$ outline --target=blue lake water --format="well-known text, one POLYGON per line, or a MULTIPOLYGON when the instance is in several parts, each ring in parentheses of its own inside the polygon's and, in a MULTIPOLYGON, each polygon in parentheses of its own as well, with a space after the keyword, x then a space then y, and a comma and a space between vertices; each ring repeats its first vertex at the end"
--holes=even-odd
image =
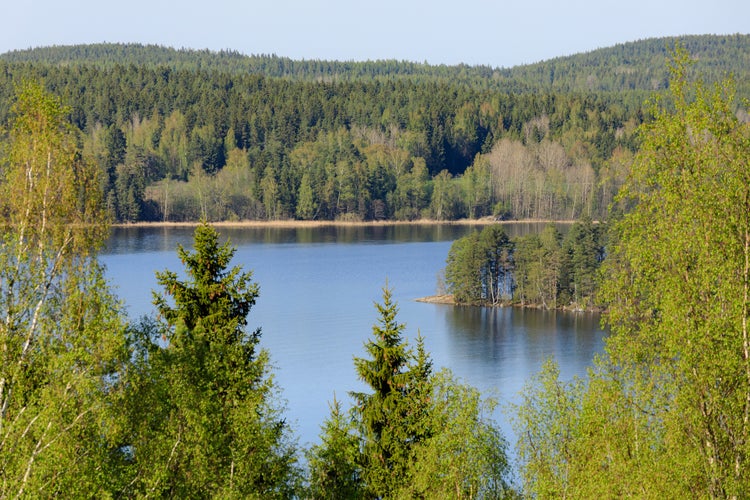
MULTIPOLYGON (((354 372, 353 357, 365 355, 363 346, 378 318, 373 304, 380 301, 386 282, 399 306, 399 321, 406 324, 406 336, 412 340, 420 331, 436 368, 447 367, 464 381, 499 399, 501 405, 515 400, 525 381, 539 370, 545 358, 555 357, 564 378, 585 374, 595 354, 603 350, 603 335, 597 314, 499 308, 458 307, 414 302, 416 298, 435 294, 438 273, 443 267, 452 241, 475 229, 467 226, 389 226, 301 228, 219 228, 219 232, 238 248, 233 262, 253 271, 254 280, 260 284, 260 296, 249 316, 249 329, 262 328, 261 345, 269 350, 275 369, 275 376, 287 405, 287 416, 303 446, 317 441, 320 427, 329 412, 328 403, 335 397, 347 405, 349 391, 363 389, 354 372)), ((101 259, 107 268, 107 275, 133 317, 153 312, 151 291, 157 288, 154 272, 168 269, 178 272, 183 270, 175 252, 178 244, 192 249, 192 227, 138 228, 119 227, 114 229, 101 259)), ((506 230, 512 235, 542 229, 535 224, 509 225, 506 230)), ((495 416, 507 437, 514 442, 507 416, 500 409, 495 416)))

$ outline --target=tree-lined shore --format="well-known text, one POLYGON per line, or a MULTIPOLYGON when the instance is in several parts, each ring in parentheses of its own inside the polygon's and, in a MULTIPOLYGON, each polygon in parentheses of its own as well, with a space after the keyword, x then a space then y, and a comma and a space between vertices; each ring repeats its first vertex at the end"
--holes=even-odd
POLYGON ((643 103, 651 92, 664 93, 669 85, 665 65, 671 45, 682 42, 697 60, 696 67, 709 81, 718 81, 732 70, 741 84, 750 71, 741 55, 750 44, 747 35, 686 37, 645 40, 509 70, 463 66, 432 66, 390 61, 351 63, 289 60, 272 56, 245 56, 232 52, 186 51, 153 46, 103 44, 87 46, 37 48, 0 55, 0 121, 6 121, 15 86, 26 80, 38 81, 70 105, 70 122, 81 131, 82 150, 100 169, 108 214, 117 222, 165 221, 320 220, 354 221, 482 218, 492 216, 504 219, 603 219, 640 143, 636 130, 650 115, 643 103))

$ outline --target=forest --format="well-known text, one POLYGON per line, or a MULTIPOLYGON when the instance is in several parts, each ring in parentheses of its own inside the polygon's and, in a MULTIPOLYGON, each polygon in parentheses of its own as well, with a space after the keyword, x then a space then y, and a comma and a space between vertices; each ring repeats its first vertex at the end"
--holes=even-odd
MULTIPOLYGON (((691 78, 691 53, 677 49, 671 63, 667 98, 651 101, 637 130, 638 139, 613 198, 602 243, 599 225, 585 217, 563 238, 551 226, 537 236, 511 242, 496 223, 452 248, 458 285, 467 271, 476 278, 466 300, 501 301, 512 291, 519 300, 564 301, 601 303, 610 337, 586 377, 563 381, 553 360, 525 386, 519 403, 508 408, 517 430, 517 475, 512 471, 510 444, 490 416, 497 403, 434 364, 420 334, 410 345, 387 284, 373 313, 374 325, 361 353, 353 353, 354 369, 363 389, 349 394, 354 404, 347 408, 334 398, 316 445, 300 450, 286 420, 269 352, 260 346, 261 325, 253 325, 252 311, 260 292, 251 272, 233 263, 234 250, 207 221, 195 227, 193 249, 177 248, 184 269, 156 270, 155 315, 132 321, 109 285, 97 256, 106 238, 113 207, 112 182, 117 184, 137 141, 108 124, 109 136, 125 159, 103 168, 92 147, 87 115, 47 88, 50 82, 20 81, 8 101, 0 162, 0 498, 610 498, 743 498, 750 489, 750 276, 750 129, 732 78, 709 84, 691 78), (507 286, 511 264, 516 288, 507 286)), ((497 144, 532 149, 550 141, 542 121, 526 139, 503 137, 497 144)), ((490 173, 495 145, 459 173, 441 169, 448 183, 475 175, 483 161, 490 173)), ((315 147, 344 145, 353 129, 345 128, 309 142, 308 154, 315 158, 315 147)), ((419 155, 404 171, 436 172, 430 161, 419 155)), ((97 69, 48 70, 51 79, 97 69)), ((309 170, 311 208, 317 210, 316 185, 309 170)), ((216 171, 199 174, 212 179, 230 167, 217 165, 216 171)), ((284 210, 283 199, 272 197, 274 210, 284 210)), ((304 151, 288 156, 306 165, 304 151)), ((149 74, 143 67, 115 71, 149 74)), ((272 82, 253 76, 261 87, 272 82)))
POLYGON ((251 272, 232 262, 235 251, 208 222, 196 226, 192 249, 176 249, 184 269, 156 270, 158 289, 152 293, 157 313, 137 320, 129 319, 107 281, 97 255, 107 236, 107 209, 96 164, 85 159, 79 144, 80 131, 68 122, 69 109, 36 83, 25 83, 16 96, 1 163, 0 318, 0 498, 347 498, 466 497, 505 498, 513 495, 506 441, 490 416, 496 402, 434 365, 420 335, 411 346, 398 319, 398 307, 386 285, 374 312, 374 326, 362 353, 353 359, 356 374, 366 387, 350 394, 356 404, 346 410, 334 399, 329 417, 321 425, 320 442, 306 450, 300 448, 285 415, 269 352, 260 347, 261 329, 248 318, 260 292, 251 272))
MULTIPOLYGON (((189 51, 137 45, 102 45, 40 48, 0 55, 0 119, 6 122, 15 89, 23 81, 38 81, 70 106, 72 123, 82 131, 82 149, 102 170, 107 211, 114 221, 335 220, 452 220, 464 218, 553 219, 603 218, 638 147, 637 129, 649 116, 643 102, 652 90, 665 91, 667 78, 663 68, 671 38, 638 42, 509 70, 474 67, 429 66, 403 62, 332 63, 321 61, 292 61, 274 56, 245 56, 232 52, 189 51), (593 77, 599 85, 581 85, 579 80, 593 77), (556 75, 548 85, 539 74, 556 75)), ((744 57, 735 57, 748 47, 748 36, 682 38, 707 80, 720 80, 730 70, 743 83, 749 70, 744 57)))
MULTIPOLYGON (((94 44, 71 46, 55 46, 13 51, 0 55, 3 61, 35 63, 51 66, 96 66, 101 68, 132 65, 175 70, 203 71, 236 74, 251 74, 294 81, 338 83, 357 81, 362 82, 403 80, 408 81, 431 81, 478 89, 517 93, 555 90, 567 92, 611 91, 616 92, 635 90, 650 91, 667 88, 670 76, 667 67, 670 50, 677 42, 694 56, 694 70, 709 82, 719 81, 727 72, 734 72, 738 77, 750 71, 750 63, 746 56, 748 35, 698 35, 656 38, 628 42, 583 53, 510 68, 461 65, 451 66, 392 60, 362 61, 297 60, 275 55, 246 55, 230 50, 215 52, 205 50, 175 49, 153 45, 125 44, 94 44)), ((746 83, 738 80, 739 89, 744 93, 746 83)))

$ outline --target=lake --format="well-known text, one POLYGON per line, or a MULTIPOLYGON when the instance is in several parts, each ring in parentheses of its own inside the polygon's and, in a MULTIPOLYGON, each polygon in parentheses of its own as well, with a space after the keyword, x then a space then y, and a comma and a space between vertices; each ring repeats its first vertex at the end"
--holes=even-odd
MULTIPOLYGON (((413 299, 435 294, 438 274, 443 267, 451 242, 477 228, 459 225, 381 225, 375 226, 336 226, 297 228, 218 227, 219 232, 237 248, 233 263, 253 272, 253 279, 260 284, 260 296, 249 316, 248 329, 262 328, 261 345, 270 351, 278 384, 287 403, 287 416, 303 446, 318 442, 318 433, 334 396, 348 406, 348 391, 364 389, 354 371, 353 356, 365 356, 364 346, 378 317, 373 303, 380 302, 386 282, 399 306, 399 321, 406 324, 405 334, 411 341, 420 331, 436 368, 448 367, 462 380, 499 399, 501 405, 516 400, 525 381, 539 370, 544 360, 554 356, 565 379, 584 374, 595 354, 603 350, 603 333, 599 327, 599 316, 592 313, 573 313, 512 308, 475 308, 422 303, 413 299)), ((153 311, 151 291, 157 289, 154 272, 164 270, 183 271, 175 251, 178 244, 192 249, 193 227, 115 227, 100 260, 107 266, 107 276, 133 318, 153 311)), ((511 224, 505 228, 511 236, 541 229, 541 224, 511 224)), ((515 443, 507 417, 500 409, 495 416, 509 440, 515 443)))

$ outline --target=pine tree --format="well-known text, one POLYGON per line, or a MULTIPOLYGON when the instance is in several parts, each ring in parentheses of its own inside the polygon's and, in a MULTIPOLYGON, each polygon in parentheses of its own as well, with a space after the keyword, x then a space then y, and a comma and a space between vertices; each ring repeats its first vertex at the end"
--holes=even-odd
POLYGON ((487 304, 496 305, 512 297, 513 285, 513 257, 515 245, 510 239, 500 225, 489 225, 480 232, 474 232, 455 241, 451 247, 446 261, 445 276, 449 291, 453 294, 455 302, 460 304, 481 305, 487 304))

